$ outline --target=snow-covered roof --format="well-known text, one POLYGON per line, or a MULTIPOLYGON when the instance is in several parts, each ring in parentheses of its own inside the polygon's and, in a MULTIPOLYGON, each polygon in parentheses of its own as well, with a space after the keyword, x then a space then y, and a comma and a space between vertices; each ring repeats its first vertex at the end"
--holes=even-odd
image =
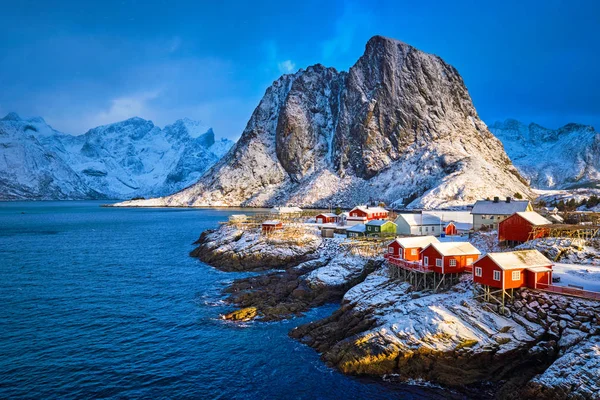
POLYGON ((354 232, 365 232, 366 230, 366 225, 362 224, 358 224, 347 228, 346 232, 347 231, 354 232))
POLYGON ((396 220, 403 219, 408 225, 413 226, 436 225, 441 225, 441 219, 437 216, 423 213, 423 214, 406 213, 404 214, 399 214, 396 220))
POLYGON ((433 243, 439 243, 439 241, 436 237, 432 236, 420 236, 416 237, 412 237, 398 238, 395 240, 398 244, 404 248, 423 248, 433 243))
POLYGON ((456 211, 434 210, 431 211, 423 211, 423 215, 424 214, 435 216, 439 218, 443 222, 448 222, 452 221, 456 223, 471 223, 472 225, 473 218, 470 211, 456 211))
POLYGON ((433 243, 429 245, 432 246, 443 256, 450 256, 473 255, 479 255, 482 253, 469 242, 443 242, 441 243, 433 243))
POLYGON ((317 217, 321 216, 330 217, 335 217, 333 218, 337 217, 337 214, 331 213, 320 213, 322 214, 318 214, 317 217))
POLYGON ((523 218, 529 222, 534 225, 548 225, 552 223, 552 222, 545 218, 541 215, 536 212, 532 211, 527 211, 525 212, 517 212, 516 214, 523 218))
POLYGON ((554 221, 558 223, 562 223, 564 222, 564 218, 559 215, 555 214, 552 214, 548 216, 549 219, 554 221))
POLYGON ((548 267, 538 266, 540 267, 528 267, 527 270, 537 273, 542 272, 547 272, 552 271, 552 268, 548 267))
POLYGON ((355 207, 350 211, 359 210, 368 214, 377 213, 389 213, 387 212, 389 211, 382 207, 371 207, 364 205, 366 206, 357 206, 355 207))
POLYGON ((475 204, 470 214, 487 215, 511 215, 517 212, 527 211, 530 202, 527 200, 512 200, 508 202, 501 200, 497 202, 490 200, 478 200, 475 204))
POLYGON ((232 214, 229 218, 233 220, 238 219, 247 219, 247 216, 244 214, 232 214))
POLYGON ((269 211, 272 213, 284 214, 295 213, 300 213, 304 211, 301 208, 297 207, 274 207, 269 211))
POLYGON ((544 267, 551 266, 553 263, 537 250, 533 249, 525 250, 497 253, 488 253, 487 256, 502 269, 524 269, 538 267, 544 267))
POLYGON ((468 223, 464 222, 450 221, 444 226, 448 226, 449 224, 453 224, 456 228, 457 230, 461 230, 466 231, 470 230, 473 228, 473 224, 470 222, 468 223))
POLYGON ((372 220, 368 222, 367 223, 366 225, 378 226, 382 226, 387 223, 394 223, 394 222, 387 220, 372 220))
POLYGON ((281 221, 277 220, 268 220, 261 223, 264 225, 277 225, 281 224, 281 221))

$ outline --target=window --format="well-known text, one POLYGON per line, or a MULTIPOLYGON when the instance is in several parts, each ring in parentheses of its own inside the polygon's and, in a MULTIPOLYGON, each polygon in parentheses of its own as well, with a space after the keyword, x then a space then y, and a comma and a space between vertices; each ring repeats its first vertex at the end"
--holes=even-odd
POLYGON ((424 258, 424 265, 427 266, 429 265, 429 259, 426 255, 424 258))
POLYGON ((417 255, 417 249, 411 249, 411 254, 413 255, 417 255))
POLYGON ((521 271, 513 271, 512 274, 512 280, 515 281, 519 281, 521 278, 521 271))
POLYGON ((391 254, 395 253, 394 252, 394 248, 393 247, 389 247, 388 252, 391 254))
POLYGON ((425 232, 428 232, 429 231, 429 227, 425 227, 425 232))
POLYGON ((366 230, 371 231, 371 227, 370 226, 366 228, 368 229, 366 230))
POLYGON ((456 267, 457 264, 455 259, 450 259, 449 262, 450 267, 456 267))
POLYGON ((442 259, 438 259, 440 258, 436 259, 436 266, 438 267, 442 267, 442 259))
POLYGON ((482 268, 480 267, 475 267, 475 276, 480 277, 482 276, 482 268))
POLYGON ((501 280, 501 272, 499 271, 494 271, 493 278, 494 280, 499 281, 501 280))

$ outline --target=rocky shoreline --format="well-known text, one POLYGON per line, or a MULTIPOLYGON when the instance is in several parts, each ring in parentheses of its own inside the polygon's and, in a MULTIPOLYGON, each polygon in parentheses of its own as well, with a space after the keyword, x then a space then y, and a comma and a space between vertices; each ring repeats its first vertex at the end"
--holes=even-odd
POLYGON ((272 321, 293 317, 322 304, 341 301, 341 307, 327 318, 297 327, 290 332, 290 336, 314 348, 326 363, 347 374, 379 377, 390 376, 399 381, 423 380, 455 388, 492 384, 495 398, 595 399, 600 395, 600 303, 527 290, 520 291, 502 314, 495 305, 474 300, 471 280, 465 279, 445 293, 415 292, 409 284, 390 278, 381 258, 368 258, 341 251, 339 239, 321 239, 316 232, 308 229, 300 239, 306 246, 283 241, 279 238, 262 236, 257 230, 242 230, 224 224, 220 229, 203 233, 191 255, 224 271, 253 271, 276 270, 236 281, 226 289, 227 301, 239 309, 223 317, 232 320, 249 320, 272 321))

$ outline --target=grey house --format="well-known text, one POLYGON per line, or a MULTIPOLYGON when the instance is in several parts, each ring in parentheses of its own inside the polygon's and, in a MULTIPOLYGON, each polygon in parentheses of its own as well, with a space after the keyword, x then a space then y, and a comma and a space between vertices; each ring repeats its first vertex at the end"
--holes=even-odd
POLYGON ((533 211, 533 208, 531 204, 528 200, 514 200, 508 197, 502 202, 497 196, 492 200, 480 200, 476 202, 471 212, 473 219, 473 230, 479 230, 485 227, 493 229, 497 229, 500 222, 513 214, 517 212, 533 211))

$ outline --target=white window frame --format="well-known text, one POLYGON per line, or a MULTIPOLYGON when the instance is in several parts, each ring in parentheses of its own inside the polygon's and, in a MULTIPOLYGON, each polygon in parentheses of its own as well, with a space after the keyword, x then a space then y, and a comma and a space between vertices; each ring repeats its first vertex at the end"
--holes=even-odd
POLYGON ((392 254, 394 253, 394 249, 391 245, 388 249, 388 253, 392 254))
POLYGON ((501 271, 495 270, 493 272, 493 279, 496 281, 501 281, 501 271))
POLYGON ((450 259, 449 262, 449 266, 451 267, 455 267, 457 266, 457 262, 456 259, 450 259))
POLYGON ((476 277, 482 277, 482 268, 480 267, 475 267, 474 272, 476 277))
POLYGON ((424 265, 427 266, 429 265, 429 258, 428 256, 424 256, 423 261, 424 265))
POLYGON ((413 249, 415 248, 411 249, 411 255, 416 255, 418 254, 417 249, 413 249))
POLYGON ((515 281, 520 281, 521 279, 521 271, 512 271, 512 280, 515 281))
POLYGON ((440 258, 436 258, 436 267, 442 267, 442 259, 440 258))

